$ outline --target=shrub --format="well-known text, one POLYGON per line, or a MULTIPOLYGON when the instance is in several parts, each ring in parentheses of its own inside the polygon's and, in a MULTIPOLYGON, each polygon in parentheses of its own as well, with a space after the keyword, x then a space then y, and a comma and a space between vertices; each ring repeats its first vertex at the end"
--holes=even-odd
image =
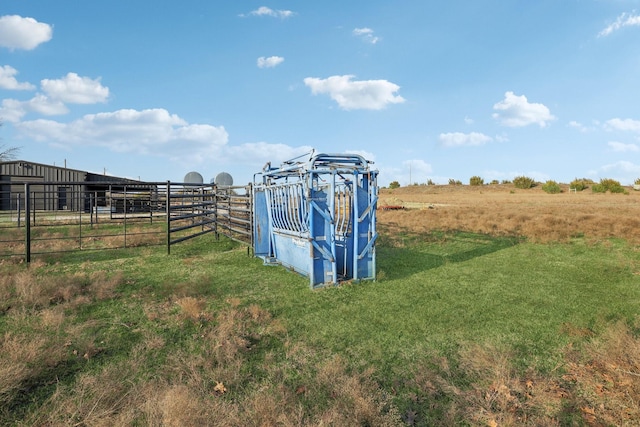
POLYGON ((528 189, 534 187, 536 184, 535 180, 531 178, 524 176, 519 176, 514 178, 513 183, 516 188, 524 189, 528 189))
POLYGON ((509 180, 505 179, 500 182, 503 184, 509 184, 513 183, 509 180))
POLYGON ((400 183, 397 181, 392 181, 391 183, 390 181, 389 188, 391 189, 395 189, 400 188, 400 183))
POLYGON ((625 189, 622 186, 619 181, 612 179, 602 178, 599 183, 592 186, 592 191, 595 193, 605 193, 608 191, 612 193, 626 193, 625 189))
POLYGON ((560 185, 555 181, 551 180, 547 180, 545 184, 542 185, 542 189, 547 193, 552 194, 557 194, 562 192, 560 185))
POLYGON ((478 176, 472 176, 469 181, 469 185, 474 186, 480 186, 484 184, 484 179, 478 176))
POLYGON ((427 181, 427 185, 430 186, 435 185, 435 182, 431 179, 430 179, 427 181))
POLYGON ((462 185, 462 182, 460 180, 450 179, 449 180, 449 185, 462 185))
POLYGON ((587 178, 583 178, 579 179, 577 178, 572 181, 569 185, 571 189, 575 189, 577 191, 582 191, 589 187, 589 185, 591 185, 595 184, 593 180, 587 178))
POLYGON ((640 178, 638 178, 634 181, 634 185, 640 185, 640 178))
POLYGON ((495 179, 491 181, 490 184, 493 185, 498 185, 499 183, 499 181, 495 179))

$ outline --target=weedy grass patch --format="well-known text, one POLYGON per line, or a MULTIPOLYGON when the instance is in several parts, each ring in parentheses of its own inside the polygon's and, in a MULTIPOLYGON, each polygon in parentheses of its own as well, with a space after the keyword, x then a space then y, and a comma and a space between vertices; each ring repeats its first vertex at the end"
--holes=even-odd
POLYGON ((638 355, 640 324, 640 250, 623 240, 588 241, 576 238, 568 243, 534 244, 519 238, 462 232, 417 232, 383 224, 377 249, 378 280, 310 291, 307 279, 280 267, 265 267, 240 244, 208 235, 173 247, 169 257, 161 247, 44 257, 31 265, 0 262, 0 423, 18 425, 275 425, 559 425, 587 423, 624 424, 638 415, 640 361, 638 355))

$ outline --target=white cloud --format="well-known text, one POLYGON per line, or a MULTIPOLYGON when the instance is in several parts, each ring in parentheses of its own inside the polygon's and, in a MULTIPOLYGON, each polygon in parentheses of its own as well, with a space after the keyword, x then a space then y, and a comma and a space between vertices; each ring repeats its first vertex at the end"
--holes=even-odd
POLYGON ((66 106, 62 102, 58 100, 54 100, 42 94, 38 94, 29 101, 22 102, 26 110, 38 113, 47 116, 60 115, 68 113, 69 111, 66 106))
POLYGON ((604 177, 616 179, 624 185, 627 184, 632 184, 640 175, 640 165, 638 165, 628 161, 620 161, 602 166, 598 171, 593 171, 593 173, 604 177))
POLYGON ((228 140, 228 135, 224 127, 199 124, 191 124, 163 109, 133 110, 129 108, 112 112, 86 115, 79 119, 68 123, 64 123, 42 119, 17 123, 14 126, 22 136, 32 138, 37 141, 66 146, 82 145, 83 147, 92 146, 106 147, 113 151, 154 155, 178 160, 201 161, 213 159, 228 140))
POLYGON ((439 135, 439 140, 441 144, 447 147, 468 146, 476 146, 483 145, 494 140, 490 137, 481 133, 473 132, 468 134, 457 132, 452 133, 443 133, 439 135))
POLYGON ((0 46, 8 48, 12 50, 17 49, 31 50, 35 48, 40 44, 49 41, 52 37, 52 28, 49 24, 41 23, 30 17, 23 17, 16 15, 6 15, 0 17, 0 46))
POLYGON ((585 133, 589 131, 590 129, 586 126, 579 122, 575 121, 570 121, 568 125, 568 126, 577 130, 583 133, 585 133))
POLYGON ((509 140, 509 139, 508 135, 503 133, 503 134, 496 135, 495 140, 500 143, 508 142, 509 140))
POLYGON ((615 130, 636 132, 640 132, 640 120, 614 118, 606 122, 605 127, 610 130, 615 130))
POLYGON ((8 65, 5 66, 0 66, 0 89, 17 90, 34 90, 35 86, 27 82, 19 83, 15 77, 19 72, 14 68, 8 65))
POLYGON ((353 75, 344 75, 342 76, 332 76, 326 79, 322 79, 310 77, 304 79, 305 85, 311 88, 312 94, 328 94, 342 109, 349 110, 360 109, 381 110, 389 104, 403 103, 405 99, 398 95, 394 95, 401 87, 386 80, 376 80, 352 81, 353 75))
POLYGON ((366 28, 356 28, 352 31, 353 35, 360 38, 366 42, 371 44, 375 44, 381 39, 378 37, 373 35, 374 31, 372 29, 368 28, 364 27, 366 28))
POLYGON ((550 110, 545 105, 537 103, 529 103, 525 95, 517 96, 513 92, 509 91, 505 93, 505 99, 495 104, 492 109, 499 111, 491 116, 503 125, 510 127, 522 127, 537 123, 540 127, 546 127, 550 121, 556 120, 554 116, 550 114, 550 110))
POLYGON ((109 95, 109 88, 104 86, 100 82, 100 78, 94 80, 87 77, 80 77, 78 74, 70 72, 63 78, 54 80, 44 79, 41 82, 41 87, 44 92, 53 99, 68 103, 81 104, 92 104, 106 101, 109 95))
MULTIPOLYGON (((432 173, 432 166, 428 163, 423 160, 419 159, 415 159, 411 160, 407 160, 402 163, 405 167, 410 169, 413 178, 417 177, 421 175, 425 175, 432 173)), ((418 182, 414 179, 413 180, 414 182, 418 182)))
POLYGON ((5 122, 14 123, 19 121, 26 113, 25 108, 23 102, 13 99, 3 99, 0 108, 0 119, 5 122))
POLYGON ((475 121, 471 118, 470 118, 467 116, 465 116, 464 120, 465 124, 470 125, 474 123, 475 121))
POLYGON ((640 15, 633 14, 629 14, 625 12, 618 17, 615 22, 609 25, 598 34, 599 37, 604 37, 609 35, 616 31, 628 26, 640 26, 640 15))
MULTIPOLYGON (((266 6, 262 6, 257 9, 250 12, 249 13, 250 16, 266 16, 279 18, 283 18, 283 19, 287 18, 292 17, 295 13, 289 10, 274 10, 266 6)), ((243 14, 239 16, 245 17, 246 15, 243 14)))
POLYGON ((271 56, 269 57, 259 57, 257 60, 257 66, 260 68, 271 68, 275 67, 280 64, 284 61, 284 57, 275 56, 271 56))
POLYGON ((15 123, 22 119, 28 112, 33 112, 48 116, 60 115, 68 113, 67 107, 60 101, 53 100, 42 94, 38 94, 28 101, 21 101, 13 99, 4 99, 0 108, 0 118, 11 123, 15 123))
MULTIPOLYGON (((55 80, 43 79, 40 86, 45 94, 41 93, 36 94, 33 98, 27 101, 20 101, 13 99, 4 99, 0 108, 0 116, 4 121, 15 123, 22 119, 27 113, 32 112, 47 116, 60 115, 70 112, 64 103, 89 104, 106 101, 109 95, 109 89, 101 85, 99 79, 94 80, 87 77, 81 77, 74 73, 68 73, 64 78, 55 80)), ((14 70, 0 67, 0 72, 10 76, 14 74, 14 70)))
POLYGON ((638 145, 634 144, 627 144, 619 142, 614 141, 610 141, 609 143, 608 141, 608 145, 613 151, 620 152, 636 152, 640 151, 640 147, 638 145))

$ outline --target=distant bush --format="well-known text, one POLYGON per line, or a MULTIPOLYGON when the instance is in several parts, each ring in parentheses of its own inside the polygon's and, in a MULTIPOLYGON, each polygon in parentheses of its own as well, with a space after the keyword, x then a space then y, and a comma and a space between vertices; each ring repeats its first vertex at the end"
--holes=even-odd
POLYGON ((596 183, 592 180, 587 178, 583 178, 579 179, 577 178, 572 181, 569 185, 571 189, 575 189, 577 191, 582 191, 586 189, 591 185, 595 184, 596 183))
POLYGON ((397 181, 392 181, 391 183, 390 181, 389 188, 391 189, 395 189, 400 188, 400 183, 397 181))
POLYGON ((528 189, 534 187, 536 184, 535 180, 531 178, 524 176, 518 176, 513 179, 513 183, 516 188, 524 189, 528 189))
POLYGON ((634 182, 635 185, 640 185, 640 178, 637 178, 634 182))
POLYGON ((462 185, 462 182, 459 180, 451 179, 450 178, 448 182, 450 186, 451 185, 462 185))
POLYGON ((509 184, 513 183, 509 180, 505 179, 501 181, 501 184, 509 184))
POLYGON ((562 190, 560 186, 557 182, 552 180, 548 180, 545 184, 542 185, 542 190, 550 194, 557 194, 562 192, 562 190))
POLYGON ((495 179, 491 181, 490 184, 493 185, 498 185, 499 183, 499 181, 495 179))
POLYGON ((435 185, 435 182, 431 179, 429 179, 426 184, 429 186, 431 186, 435 185))
POLYGON ((605 193, 608 191, 612 193, 625 193, 625 190, 622 186, 619 181, 612 179, 602 178, 599 183, 592 186, 592 191, 595 193, 605 193))
POLYGON ((472 176, 469 181, 469 185, 474 186, 480 186, 484 184, 484 179, 478 176, 472 176))

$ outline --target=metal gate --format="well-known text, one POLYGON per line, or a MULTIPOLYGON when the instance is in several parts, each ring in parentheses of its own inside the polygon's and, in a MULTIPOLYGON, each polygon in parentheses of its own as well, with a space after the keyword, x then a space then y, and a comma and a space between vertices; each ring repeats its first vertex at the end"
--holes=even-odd
POLYGON ((375 259, 377 187, 377 171, 369 169, 369 162, 359 155, 345 154, 312 154, 307 161, 292 160, 284 163, 278 168, 272 168, 268 163, 261 174, 262 181, 253 183, 253 243, 255 255, 261 257, 268 264, 281 264, 309 277, 312 288, 347 280, 375 279, 375 259))
POLYGON ((251 211, 251 187, 231 186, 218 186, 211 184, 200 185, 188 184, 172 184, 167 182, 166 194, 169 201, 166 205, 167 231, 167 250, 169 254, 172 245, 213 231, 216 235, 222 234, 230 238, 244 243, 251 244, 251 211))

